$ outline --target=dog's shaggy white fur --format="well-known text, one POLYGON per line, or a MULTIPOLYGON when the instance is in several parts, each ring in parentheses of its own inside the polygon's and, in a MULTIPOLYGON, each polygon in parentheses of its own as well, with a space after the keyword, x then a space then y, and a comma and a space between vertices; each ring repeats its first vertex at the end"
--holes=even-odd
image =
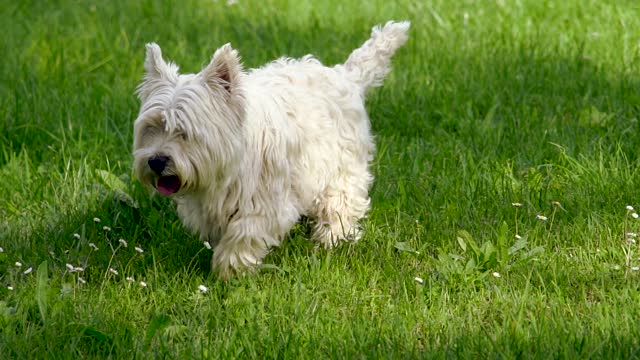
POLYGON ((163 195, 171 195, 177 203, 177 210, 186 227, 198 233, 202 239, 216 243, 212 263, 223 278, 260 264, 270 248, 277 245, 302 215, 314 220, 313 239, 328 249, 342 240, 356 241, 360 235, 358 220, 365 216, 370 204, 368 191, 373 178, 367 167, 375 147, 364 102, 367 88, 380 85, 388 72, 391 55, 408 39, 409 22, 388 22, 385 26, 373 28, 371 38, 352 53, 344 64, 326 67, 311 55, 298 59, 281 58, 258 69, 243 71, 237 52, 227 44, 216 51, 211 62, 198 74, 178 74, 178 66, 164 61, 158 44, 148 44, 145 65, 145 76, 137 91, 142 104, 134 126, 134 169, 141 182, 154 188, 163 195))

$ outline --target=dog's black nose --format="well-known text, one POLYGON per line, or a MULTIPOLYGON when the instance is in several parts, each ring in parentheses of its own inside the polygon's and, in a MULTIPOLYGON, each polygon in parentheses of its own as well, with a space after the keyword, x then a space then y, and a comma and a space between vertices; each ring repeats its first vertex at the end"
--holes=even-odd
POLYGON ((154 156, 149 159, 148 162, 149 167, 157 174, 160 175, 164 170, 169 159, 167 156, 157 155, 159 156, 154 156))

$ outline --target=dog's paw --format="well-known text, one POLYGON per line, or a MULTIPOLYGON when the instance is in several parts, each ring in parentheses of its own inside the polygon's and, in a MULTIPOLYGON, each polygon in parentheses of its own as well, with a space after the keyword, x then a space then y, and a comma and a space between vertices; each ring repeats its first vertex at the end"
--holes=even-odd
POLYGON ((334 248, 343 242, 356 242, 362 237, 362 230, 360 224, 355 224, 347 231, 341 226, 332 226, 328 223, 316 225, 313 235, 313 240, 326 249, 334 248))
POLYGON ((212 268, 216 271, 221 279, 227 281, 233 277, 242 276, 253 273, 262 262, 260 258, 248 252, 238 252, 217 247, 212 258, 212 268))

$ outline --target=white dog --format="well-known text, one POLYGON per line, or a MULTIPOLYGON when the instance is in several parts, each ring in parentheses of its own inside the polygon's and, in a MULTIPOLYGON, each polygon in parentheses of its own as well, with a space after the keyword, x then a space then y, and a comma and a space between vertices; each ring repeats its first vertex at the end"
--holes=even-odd
POLYGON ((381 84, 388 72, 391 55, 408 39, 409 22, 388 22, 385 26, 373 28, 371 38, 352 53, 344 64, 326 67, 310 55, 297 60, 282 58, 257 69, 244 72, 237 52, 228 43, 217 50, 209 64, 197 74, 179 74, 176 64, 164 62, 159 45, 149 43, 146 48, 145 76, 137 91, 142 104, 134 126, 134 166, 136 175, 142 183, 154 187, 161 195, 171 195, 176 202, 178 212, 186 227, 198 233, 202 239, 216 243, 212 263, 223 278, 261 263, 271 247, 277 246, 302 215, 314 220, 313 239, 328 249, 341 241, 357 241, 360 235, 358 220, 366 215, 370 202, 368 191, 373 179, 367 167, 375 149, 364 101, 367 89, 381 84))

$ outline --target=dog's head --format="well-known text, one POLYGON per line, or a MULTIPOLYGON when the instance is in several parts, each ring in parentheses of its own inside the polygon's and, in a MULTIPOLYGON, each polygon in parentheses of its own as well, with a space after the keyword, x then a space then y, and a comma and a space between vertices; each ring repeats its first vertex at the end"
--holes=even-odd
POLYGON ((197 74, 179 74, 177 65, 163 61, 160 46, 150 43, 146 46, 145 77, 136 90, 141 103, 141 108, 134 125, 134 170, 137 177, 143 184, 154 187, 162 195, 181 194, 211 186, 213 182, 223 179, 229 166, 233 166, 241 147, 241 130, 244 113, 244 98, 241 84, 242 70, 237 52, 227 44, 216 51, 210 63, 197 74))

